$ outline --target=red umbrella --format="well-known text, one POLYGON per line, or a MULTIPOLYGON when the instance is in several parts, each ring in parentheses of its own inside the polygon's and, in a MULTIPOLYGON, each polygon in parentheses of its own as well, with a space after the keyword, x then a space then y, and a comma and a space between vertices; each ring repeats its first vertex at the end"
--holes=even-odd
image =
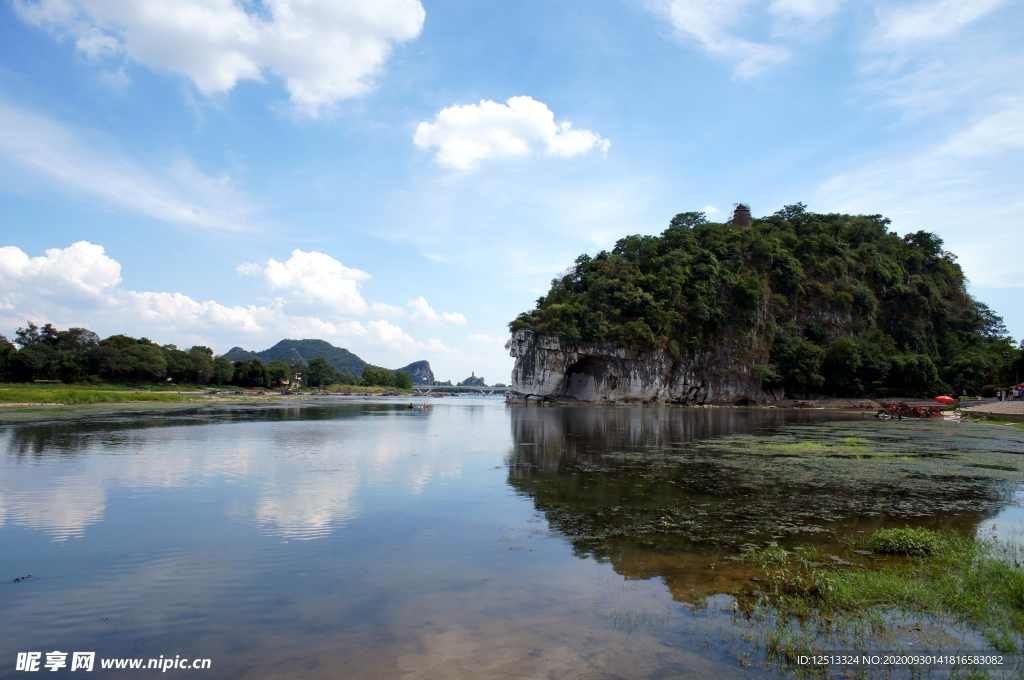
POLYGON ((944 403, 952 403, 956 400, 948 396, 940 396, 935 398, 935 402, 936 401, 944 403))

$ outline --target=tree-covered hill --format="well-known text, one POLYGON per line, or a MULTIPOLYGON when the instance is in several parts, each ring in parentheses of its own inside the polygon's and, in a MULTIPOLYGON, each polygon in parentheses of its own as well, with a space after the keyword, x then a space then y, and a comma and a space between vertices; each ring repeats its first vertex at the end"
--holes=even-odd
MULTIPOLYGON (((251 352, 239 347, 232 348, 224 356, 233 361, 242 360, 248 361, 257 358, 266 363, 279 360, 291 366, 302 364, 308 365, 313 359, 323 358, 339 372, 356 376, 361 376, 366 368, 376 369, 381 368, 364 361, 359 356, 344 348, 337 347, 325 341, 317 339, 304 339, 300 340, 284 339, 268 349, 258 352, 251 352)), ((391 371, 404 371, 410 373, 415 384, 433 383, 434 377, 427 360, 421 360, 391 371)))
POLYGON ((377 368, 346 349, 338 347, 320 339, 306 339, 300 340, 284 339, 268 349, 258 352, 249 352, 239 347, 234 348, 224 355, 231 360, 249 360, 257 358, 266 363, 275 360, 280 360, 290 365, 307 364, 314 359, 323 358, 340 372, 360 376, 366 367, 377 368))
POLYGON ((564 275, 553 280, 548 294, 509 324, 511 330, 527 329, 557 335, 566 345, 609 341, 632 346, 664 348, 673 356, 746 338, 750 347, 770 347, 766 362, 757 366, 764 387, 783 387, 791 394, 882 395, 898 393, 908 395, 964 390, 976 393, 986 384, 1009 383, 1023 353, 1013 345, 1000 318, 967 293, 964 273, 938 236, 921 231, 901 237, 887 228, 891 221, 879 215, 814 214, 798 203, 746 225, 709 223, 703 213, 678 214, 660 236, 633 235, 619 240, 612 251, 580 256, 564 275))

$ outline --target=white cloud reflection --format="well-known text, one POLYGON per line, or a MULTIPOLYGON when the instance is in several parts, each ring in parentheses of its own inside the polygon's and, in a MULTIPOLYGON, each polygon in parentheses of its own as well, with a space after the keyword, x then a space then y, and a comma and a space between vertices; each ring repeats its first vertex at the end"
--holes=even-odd
MULTIPOLYGON (((111 431, 85 429, 69 439, 67 430, 43 424, 26 424, 13 427, 3 439, 8 454, 3 461, 3 481, 0 485, 0 527, 6 523, 41 531, 57 542, 84 536, 90 526, 104 522, 113 496, 141 494, 142 499, 153 498, 152 491, 188 489, 194 500, 220 500, 219 486, 228 484, 248 489, 229 506, 230 521, 252 522, 258 532, 294 540, 319 539, 348 525, 363 513, 367 496, 417 497, 434 485, 462 477, 461 446, 443 438, 430 438, 446 426, 444 417, 439 424, 429 411, 408 412, 404 409, 364 415, 360 408, 330 420, 298 420, 298 407, 288 417, 244 422, 210 420, 196 423, 180 422, 176 426, 152 427, 154 416, 139 414, 139 424, 111 431)), ((153 512, 153 523, 178 522, 163 502, 153 505, 144 499, 130 504, 138 522, 147 523, 146 512, 153 512)), ((168 422, 195 416, 170 414, 168 422)))

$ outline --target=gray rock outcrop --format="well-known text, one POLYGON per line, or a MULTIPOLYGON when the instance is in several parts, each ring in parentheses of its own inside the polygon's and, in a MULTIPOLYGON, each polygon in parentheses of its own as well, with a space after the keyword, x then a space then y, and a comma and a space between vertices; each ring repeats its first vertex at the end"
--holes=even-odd
POLYGON ((436 381, 431 369, 429 362, 425 360, 421 360, 412 363, 397 370, 409 372, 415 384, 432 384, 436 381))
POLYGON ((767 363, 767 348, 757 346, 756 338, 749 343, 724 341, 713 348, 671 356, 664 348, 641 349, 612 342, 582 343, 568 347, 556 336, 519 329, 505 345, 515 360, 508 400, 516 402, 605 403, 628 403, 700 405, 706 404, 739 405, 767 404, 781 397, 763 389, 755 366, 767 363))

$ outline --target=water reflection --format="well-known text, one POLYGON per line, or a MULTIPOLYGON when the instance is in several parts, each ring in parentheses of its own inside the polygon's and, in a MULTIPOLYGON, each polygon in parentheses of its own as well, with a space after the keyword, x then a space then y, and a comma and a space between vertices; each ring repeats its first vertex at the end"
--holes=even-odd
POLYGON ((752 573, 728 560, 744 542, 822 540, 877 523, 911 521, 969 527, 1007 501, 1003 489, 1020 486, 1019 458, 1024 435, 978 426, 927 426, 918 430, 811 413, 752 410, 509 408, 497 401, 451 399, 429 408, 328 399, 316 402, 81 414, 40 423, 0 420, 0 595, 5 603, 0 632, 9 650, 95 649, 100 657, 153 657, 179 654, 215 660, 207 678, 419 678, 428 679, 533 677, 566 680, 585 678, 770 678, 774 671, 736 661, 755 641, 747 624, 732 619, 733 595, 712 595, 706 608, 681 605, 711 594, 743 592, 752 573))
POLYGON ((420 447, 430 451, 431 407, 409 408, 408 403, 322 402, 282 407, 278 404, 245 408, 234 406, 86 414, 81 419, 57 419, 46 422, 0 424, 0 442, 13 463, 0 495, 0 526, 6 522, 42 531, 58 542, 82 535, 86 528, 103 520, 110 496, 124 489, 194 489, 225 484, 252 485, 257 496, 244 512, 272 534, 291 539, 319 538, 351 521, 360 511, 359 488, 366 482, 392 484, 412 494, 421 493, 431 479, 458 476, 459 466, 439 466, 437 459, 416 453, 420 447))
POLYGON ((884 423, 851 414, 773 410, 544 408, 521 407, 511 411, 513 447, 509 457, 509 483, 527 498, 571 544, 577 555, 611 562, 619 574, 641 580, 660 574, 680 598, 692 590, 726 592, 750 578, 747 569, 722 561, 743 547, 777 540, 785 544, 812 541, 829 546, 844 536, 885 526, 910 524, 974 532, 980 523, 1005 507, 1024 478, 1021 467, 1024 437, 965 423, 884 423))

